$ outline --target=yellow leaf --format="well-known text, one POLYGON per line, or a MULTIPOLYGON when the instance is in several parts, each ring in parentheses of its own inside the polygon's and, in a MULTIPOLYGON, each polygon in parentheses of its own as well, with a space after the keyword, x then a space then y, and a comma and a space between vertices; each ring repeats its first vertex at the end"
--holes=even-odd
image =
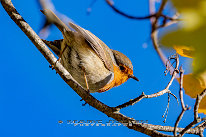
MULTIPOLYGON (((191 97, 194 98, 196 98, 198 94, 200 94, 206 87, 206 72, 202 73, 202 74, 197 76, 197 75, 190 74, 184 75, 183 80, 183 86, 185 90, 185 93, 191 97)), ((204 97, 201 102, 198 110, 199 113, 203 113, 206 114, 206 97, 204 97)), ((179 81, 180 81, 179 77, 178 80, 179 81)))
POLYGON ((184 57, 193 58, 194 56, 194 48, 186 46, 174 46, 174 48, 178 54, 184 57))
POLYGON ((199 108, 198 113, 202 113, 206 114, 206 109, 200 109, 199 108))
MULTIPOLYGON (((205 82, 202 78, 194 76, 193 74, 186 74, 188 75, 184 75, 183 80, 183 86, 185 90, 185 93, 193 98, 196 98, 198 94, 200 94, 205 88, 205 82)), ((178 80, 179 82, 179 79, 178 80)))
MULTIPOLYGON (((170 32, 164 35, 161 39, 161 44, 172 47, 175 45, 181 45, 188 46, 190 49, 191 47, 194 49, 194 53, 192 56, 194 60, 193 65, 193 74, 198 75, 205 71, 206 71, 206 62, 205 64, 206 52, 205 40, 206 30, 206 1, 204 0, 176 0, 172 0, 173 5, 176 7, 179 12, 180 12, 182 21, 178 24, 179 28, 179 29, 172 32, 170 32)), ((178 51, 181 55, 185 56, 185 55, 188 56, 188 54, 181 54, 181 52, 182 51, 178 51)), ((184 50, 183 52, 187 51, 188 50, 184 50)))

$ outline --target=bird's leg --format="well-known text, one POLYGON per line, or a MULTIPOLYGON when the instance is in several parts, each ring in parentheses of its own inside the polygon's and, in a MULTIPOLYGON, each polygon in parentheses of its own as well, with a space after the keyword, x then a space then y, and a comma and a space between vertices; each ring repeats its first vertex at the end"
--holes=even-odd
MULTIPOLYGON (((87 104, 87 103, 86 102, 81 105, 84 106, 87 104)), ((82 99, 79 101, 83 101, 83 99, 82 99)))
POLYGON ((90 92, 89 89, 89 87, 86 75, 85 69, 83 67, 84 77, 85 81, 88 93, 90 92))
POLYGON ((59 57, 57 61, 61 61, 60 60, 64 52, 68 46, 67 44, 66 44, 62 51, 60 53, 59 57))
POLYGON ((67 45, 65 45, 65 46, 61 52, 60 53, 59 57, 55 63, 55 64, 48 67, 52 68, 52 71, 55 67, 56 63, 60 61, 62 56, 64 52, 67 47, 67 45))
POLYGON ((82 106, 84 106, 88 103, 84 102, 86 103, 82 104, 82 106))
MULTIPOLYGON (((88 94, 89 93, 90 93, 88 82, 86 75, 86 73, 85 68, 81 65, 80 65, 83 71, 84 75, 85 82, 88 94)), ((82 106, 84 106, 88 103, 84 102, 86 103, 82 104, 82 106)), ((82 101, 83 101, 83 99, 79 100, 82 101)))
MULTIPOLYGON (((85 69, 83 67, 84 77, 87 89, 88 94, 90 92, 89 88, 88 83, 85 72, 85 69)), ((86 103, 82 104, 82 106, 84 106, 88 103, 84 102, 86 103)), ((82 99, 79 101, 83 101, 83 99, 82 99)))

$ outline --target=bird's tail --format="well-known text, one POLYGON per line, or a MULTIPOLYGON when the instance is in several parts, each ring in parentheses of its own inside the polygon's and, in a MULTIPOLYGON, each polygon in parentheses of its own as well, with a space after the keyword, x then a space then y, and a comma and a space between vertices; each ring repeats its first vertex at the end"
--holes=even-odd
POLYGON ((62 22, 57 16, 54 12, 49 9, 45 9, 40 11, 47 17, 48 21, 56 25, 57 27, 62 33, 66 31, 70 31, 70 30, 67 26, 67 25, 62 22))

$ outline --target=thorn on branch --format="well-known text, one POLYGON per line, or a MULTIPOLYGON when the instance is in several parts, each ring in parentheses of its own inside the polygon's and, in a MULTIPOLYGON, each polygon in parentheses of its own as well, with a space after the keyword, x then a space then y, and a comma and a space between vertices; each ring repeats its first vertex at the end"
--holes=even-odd
POLYGON ((176 100, 179 106, 179 102, 177 97, 175 97, 177 96, 172 93, 171 92, 170 90, 169 94, 173 96, 176 100))
POLYGON ((85 103, 82 104, 82 106, 86 106, 84 105, 89 104, 85 102, 85 103))

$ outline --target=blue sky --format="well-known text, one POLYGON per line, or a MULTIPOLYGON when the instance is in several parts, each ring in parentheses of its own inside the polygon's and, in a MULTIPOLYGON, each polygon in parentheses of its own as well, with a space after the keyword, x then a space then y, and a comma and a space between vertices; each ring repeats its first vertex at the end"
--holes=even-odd
MULTIPOLYGON (((37 137, 35 136, 43 137, 78 137, 87 135, 91 137, 116 136, 126 136, 130 137, 135 136, 147 136, 140 133, 122 126, 118 127, 86 127, 74 126, 66 124, 66 120, 101 120, 105 122, 112 119, 92 107, 87 105, 83 107, 79 97, 55 72, 49 68, 49 64, 26 36, 9 17, 0 5, 0 15, 1 21, 0 30, 1 50, 0 59, 1 57, 0 98, 0 137, 37 137), (59 119, 63 121, 63 124, 58 124, 59 119)), ((54 5, 58 11, 66 15, 72 19, 78 24, 84 28, 89 30, 97 36, 111 48, 120 51, 130 58, 134 67, 134 74, 140 79, 140 83, 130 79, 124 84, 120 86, 103 93, 94 93, 92 95, 109 106, 116 106, 138 96, 143 92, 150 94, 157 92, 165 88, 170 78, 169 76, 164 76, 164 67, 155 51, 149 38, 150 30, 150 24, 149 20, 137 21, 139 20, 131 20, 121 16, 112 11, 110 7, 106 5, 105 0, 97 0, 89 16, 85 13, 92 0, 53 0, 54 5), (145 43, 148 48, 143 48, 145 43)), ((181 110, 175 99, 171 97, 169 112, 167 122, 163 124, 163 115, 167 105, 167 94, 157 98, 145 99, 131 107, 125 108, 120 111, 127 116, 133 117, 137 120, 148 120, 149 123, 154 124, 173 126, 175 121, 181 110)), ((13 0, 13 3, 19 12, 35 31, 38 32, 44 19, 36 0, 13 0)), ((142 1, 130 0, 128 3, 123 0, 115 1, 115 5, 122 10, 132 15, 143 16, 148 14, 148 1, 142 1)), ((183 127, 193 120, 193 109, 186 112, 180 124, 183 127)), ((53 40, 62 38, 61 32, 52 26, 48 40, 53 40)), ((171 87, 171 91, 178 97, 178 91, 179 87, 176 81, 171 87)), ((185 94, 185 103, 193 107, 195 101, 185 94)), ((173 54, 167 52, 167 56, 173 54)))

